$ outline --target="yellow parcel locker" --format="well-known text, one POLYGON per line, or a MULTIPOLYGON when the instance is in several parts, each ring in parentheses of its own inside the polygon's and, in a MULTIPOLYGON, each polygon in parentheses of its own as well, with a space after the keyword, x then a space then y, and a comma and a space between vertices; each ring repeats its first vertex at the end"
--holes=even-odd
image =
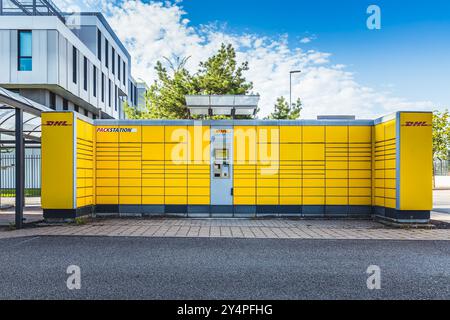
POLYGON ((302 127, 300 126, 280 126, 280 143, 283 144, 288 144, 293 143, 298 144, 302 143, 302 127))
POLYGON ((164 128, 164 126, 142 126, 142 142, 145 143, 164 143, 165 139, 164 128))
POLYGON ((233 131, 234 135, 234 144, 233 148, 234 156, 234 163, 245 164, 255 164, 257 151, 256 150, 256 126, 235 126, 233 131))

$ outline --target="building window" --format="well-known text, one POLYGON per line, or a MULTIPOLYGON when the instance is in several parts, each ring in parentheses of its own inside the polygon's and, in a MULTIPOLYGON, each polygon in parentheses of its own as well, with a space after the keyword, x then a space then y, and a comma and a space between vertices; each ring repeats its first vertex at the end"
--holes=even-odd
POLYGON ((83 87, 86 92, 88 87, 87 81, 88 83, 88 61, 86 57, 84 57, 83 74, 83 87))
POLYGON ((84 114, 87 118, 89 114, 88 111, 88 110, 84 109, 84 114))
POLYGON ((109 80, 108 91, 108 104, 110 108, 111 106, 111 80, 109 80))
POLYGON ((112 48, 112 74, 115 75, 115 50, 116 49, 112 48))
POLYGON ((97 97, 97 69, 94 65, 93 67, 93 96, 96 97, 97 97))
POLYGON ((134 105, 137 106, 137 86, 134 86, 134 105))
POLYGON ((56 97, 55 93, 51 92, 50 91, 49 107, 54 110, 56 110, 56 97))
POLYGON ((18 71, 32 71, 32 31, 27 30, 27 31, 21 29, 18 33, 18 71))
POLYGON ((74 46, 73 48, 72 55, 72 67, 73 83, 77 84, 77 50, 74 46))
POLYGON ((105 65, 107 69, 109 66, 109 43, 107 39, 105 37, 105 65))
POLYGON ((118 56, 118 62, 117 66, 118 72, 118 79, 120 83, 121 80, 121 59, 119 55, 118 56))
POLYGON ((124 60, 123 65, 123 77, 122 82, 125 87, 126 81, 126 65, 124 60))
POLYGON ((97 55, 99 60, 101 61, 102 47, 102 35, 100 31, 101 30, 98 30, 97 35, 97 55))
POLYGON ((104 97, 105 99, 105 76, 102 72, 101 90, 101 101, 103 102, 105 101, 104 97))
POLYGON ((77 112, 79 112, 79 106, 78 105, 74 105, 74 110, 77 112))
POLYGON ((114 107, 115 111, 117 111, 117 107, 118 103, 117 104, 118 96, 117 94, 118 92, 117 86, 115 86, 115 109, 114 107))
POLYGON ((63 110, 68 110, 68 100, 67 99, 63 99, 63 110))

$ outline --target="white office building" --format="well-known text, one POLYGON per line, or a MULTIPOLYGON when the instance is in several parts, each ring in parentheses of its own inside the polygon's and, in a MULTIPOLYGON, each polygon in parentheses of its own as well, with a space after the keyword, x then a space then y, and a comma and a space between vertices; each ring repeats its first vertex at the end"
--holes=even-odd
POLYGON ((115 118, 120 119, 124 117, 123 102, 126 101, 136 107, 139 99, 137 86, 131 75, 131 60, 130 55, 101 13, 85 13, 67 14, 62 12, 49 0, 0 0, 0 86, 56 110, 74 110, 91 118, 115 118))

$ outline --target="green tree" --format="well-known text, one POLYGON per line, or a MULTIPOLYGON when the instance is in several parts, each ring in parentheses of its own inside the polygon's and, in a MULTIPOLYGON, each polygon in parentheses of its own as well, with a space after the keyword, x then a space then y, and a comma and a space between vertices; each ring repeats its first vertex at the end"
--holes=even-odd
POLYGON ((185 95, 206 94, 248 94, 253 87, 252 82, 247 82, 243 74, 248 68, 247 61, 238 66, 235 49, 230 45, 222 44, 217 53, 205 61, 200 63, 198 72, 192 75, 186 68, 186 64, 189 58, 176 58, 174 62, 165 58, 169 68, 164 67, 162 63, 158 61, 155 68, 157 75, 157 79, 150 87, 145 96, 146 104, 145 110, 138 112, 134 111, 128 106, 125 107, 125 111, 128 117, 132 119, 185 119, 189 116, 185 100, 185 95))
POLYGON ((241 95, 248 94, 253 87, 252 82, 247 82, 243 74, 244 72, 249 70, 248 63, 247 61, 238 66, 236 59, 236 54, 235 50, 231 44, 227 45, 223 44, 217 53, 205 61, 200 63, 200 69, 197 75, 194 79, 195 86, 198 94, 203 94, 207 95, 211 94, 224 95, 228 94, 237 95, 241 95))
MULTIPOLYGON (((448 160, 448 156, 450 147, 450 114, 448 110, 440 112, 436 110, 433 115, 433 159, 444 161, 448 160)), ((435 172, 434 167, 432 172, 435 172)))
POLYGON ((302 107, 302 103, 300 99, 299 99, 290 106, 286 100, 283 96, 278 98, 276 103, 274 107, 274 111, 267 117, 267 119, 282 120, 295 120, 299 118, 301 113, 302 107))

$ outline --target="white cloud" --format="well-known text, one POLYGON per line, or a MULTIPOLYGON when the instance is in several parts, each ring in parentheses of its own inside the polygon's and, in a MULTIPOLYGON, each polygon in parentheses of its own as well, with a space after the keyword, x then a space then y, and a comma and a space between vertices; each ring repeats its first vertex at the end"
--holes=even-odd
MULTIPOLYGON (((359 117, 371 117, 399 110, 432 110, 433 104, 429 101, 412 101, 396 97, 387 91, 380 92, 362 85, 355 80, 354 74, 343 65, 331 61, 332 54, 311 50, 304 51, 301 47, 293 49, 289 46, 288 35, 272 38, 255 34, 234 34, 227 32, 226 27, 211 25, 192 28, 180 1, 143 3, 139 1, 126 1, 116 4, 102 0, 89 0, 89 6, 96 8, 102 8, 110 24, 126 45, 133 59, 132 71, 135 78, 141 78, 150 83, 155 79, 154 67, 156 62, 164 57, 191 57, 187 66, 191 71, 195 71, 200 61, 204 60, 215 52, 222 42, 234 44, 239 61, 248 61, 250 69, 245 76, 254 83, 254 91, 261 95, 261 117, 270 112, 277 97, 282 95, 289 97, 289 71, 298 69, 303 70, 301 74, 293 75, 293 98, 301 97, 304 105, 303 117, 313 117, 319 114, 353 114, 359 117)), ((74 0, 57 0, 67 4, 74 0)), ((307 43, 304 37, 300 42, 307 43)))

